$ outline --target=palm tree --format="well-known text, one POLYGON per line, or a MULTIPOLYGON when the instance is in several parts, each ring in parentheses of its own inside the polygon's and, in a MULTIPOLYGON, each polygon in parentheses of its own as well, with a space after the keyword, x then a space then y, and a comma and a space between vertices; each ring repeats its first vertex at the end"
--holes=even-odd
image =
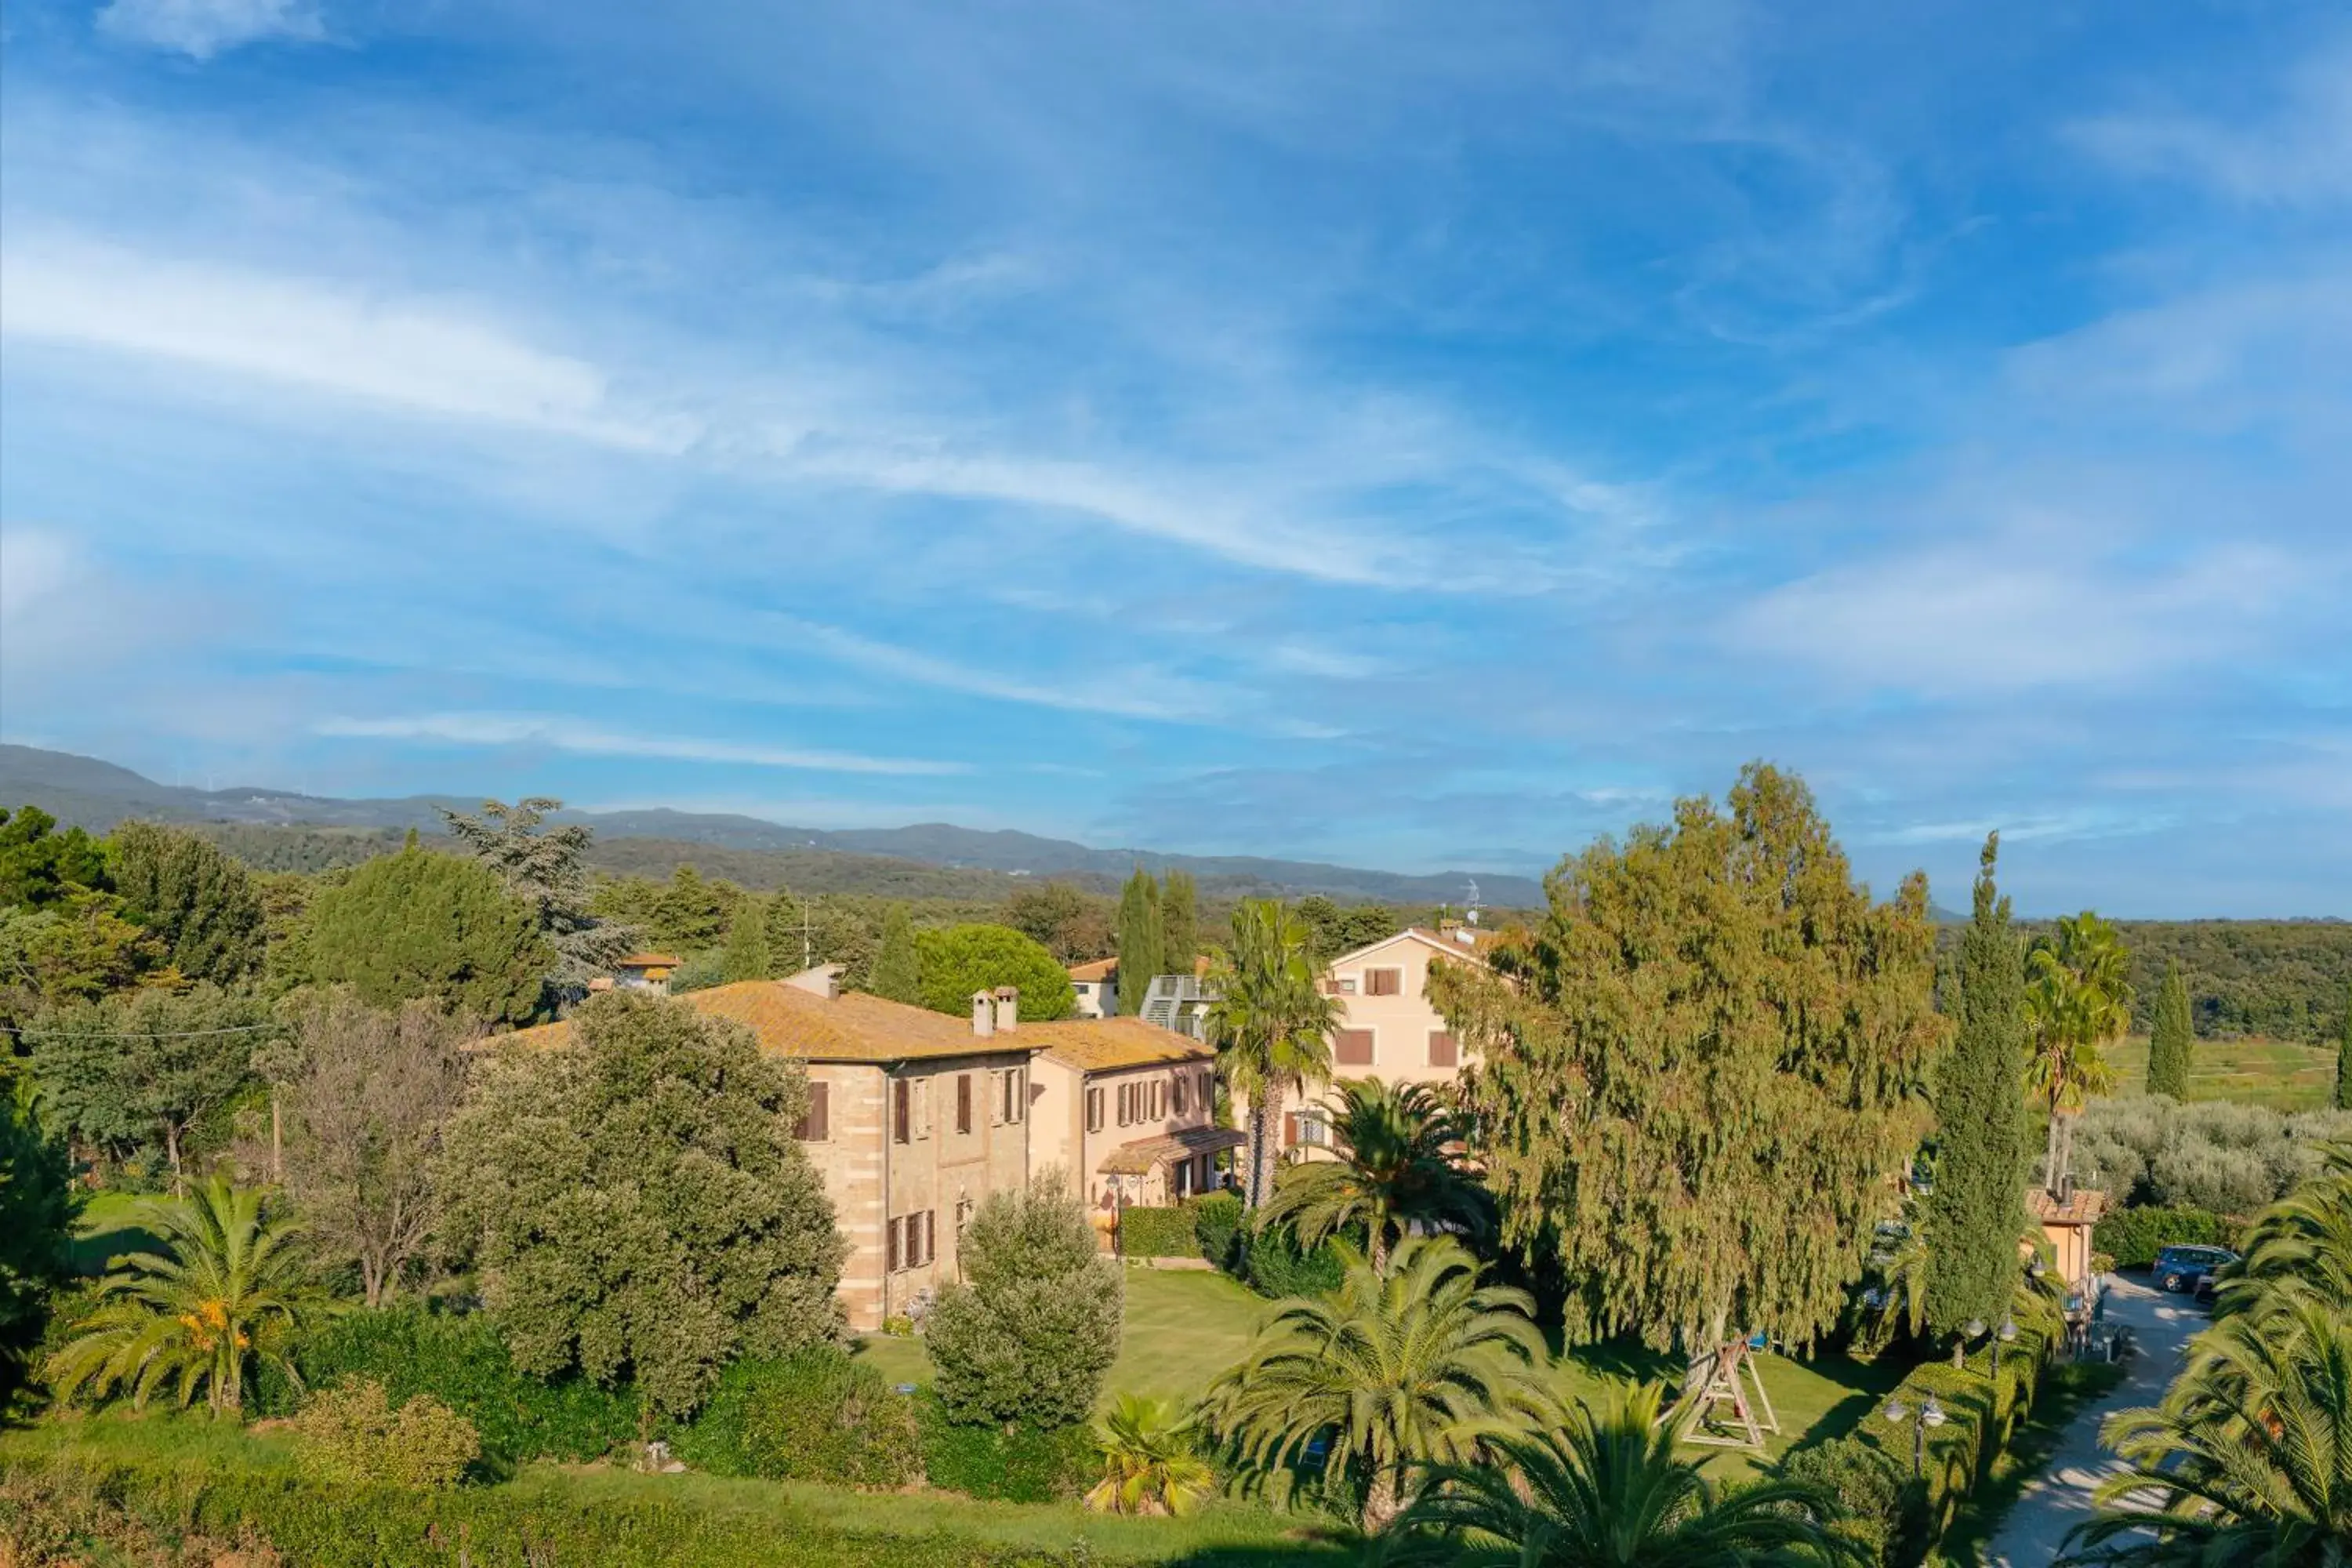
POLYGON ((1719 1493, 1695 1463, 1678 1456, 1672 1429, 1657 1422, 1661 1388, 1623 1391, 1600 1413, 1582 1401, 1557 1427, 1496 1438, 1492 1463, 1431 1467, 1431 1484, 1404 1511, 1377 1560, 1381 1564, 1443 1563, 1527 1568, 1759 1568, 1769 1564, 1831 1563, 1865 1556, 1855 1544, 1824 1528, 1835 1504, 1810 1487, 1781 1479, 1719 1493))
POLYGON ((1180 1415, 1171 1401, 1121 1394, 1113 1410, 1097 1421, 1093 1436, 1104 1458, 1104 1477, 1085 1497, 1089 1507, 1122 1513, 1183 1515, 1216 1489, 1215 1469, 1198 1453, 1192 1440, 1192 1423, 1180 1415))
POLYGON ((61 1398, 86 1387, 100 1396, 126 1384, 141 1408, 158 1386, 172 1384, 184 1407, 203 1384, 215 1416, 241 1415, 248 1358, 268 1358, 299 1384, 290 1355, 292 1332, 320 1300, 305 1258, 290 1244, 301 1227, 267 1213, 263 1194, 215 1176, 187 1198, 149 1202, 136 1220, 163 1243, 163 1250, 120 1257, 96 1290, 97 1305, 78 1324, 78 1335, 50 1357, 46 1373, 61 1398))
POLYGON ((2071 1533, 2067 1561, 2163 1568, 2341 1568, 2352 1555, 2352 1315, 2297 1291, 2273 1313, 2242 1314, 2217 1324, 2193 1342, 2191 1362, 2156 1408, 2122 1411, 2109 1419, 2101 1435, 2129 1466, 2098 1489, 2099 1514, 2071 1533))
POLYGON ((1331 1298, 1287 1300, 1262 1329, 1242 1362, 1226 1373, 1208 1396, 1211 1418, 1249 1464, 1271 1470, 1305 1459, 1318 1441, 1327 1442, 1326 1485, 1350 1476, 1364 1482, 1361 1524, 1375 1533, 1396 1515, 1410 1467, 1438 1460, 1467 1462, 1482 1444, 1543 1408, 1546 1397, 1531 1369, 1544 1358, 1544 1343, 1532 1321, 1533 1299, 1518 1289, 1480 1285, 1475 1259, 1451 1237, 1405 1238, 1385 1275, 1354 1256, 1341 1289, 1331 1298))
POLYGON ((1368 1226, 1370 1262, 1376 1270, 1385 1270, 1392 1239, 1415 1224, 1484 1233, 1493 1223, 1492 1200, 1459 1156, 1469 1132, 1466 1119, 1429 1084, 1387 1086, 1375 1079, 1340 1080, 1339 1095, 1328 1100, 1337 1160, 1307 1162, 1284 1173, 1261 1216, 1261 1224, 1291 1223, 1302 1247, 1311 1247, 1359 1220, 1368 1226))
POLYGON ((1213 964, 1209 981, 1217 996, 1206 1014, 1206 1028, 1231 1090, 1249 1100, 1249 1167, 1244 1196, 1253 1208, 1270 1196, 1276 1131, 1286 1099, 1328 1077, 1331 1031, 1339 1016, 1339 1003, 1320 990, 1310 928, 1276 900, 1244 900, 1232 914, 1232 946, 1213 964))
POLYGON ((2116 1081, 2102 1047, 2128 1031, 2134 992, 2128 981, 2128 955, 2113 923, 2088 910, 2058 920, 2055 942, 2038 946, 2030 953, 2026 1008, 2032 1046, 2027 1077, 2028 1086, 2046 1105, 2050 1119, 2045 1180, 2054 1187, 2064 1173, 2067 1119, 2083 1109, 2089 1097, 2112 1091, 2116 1081))

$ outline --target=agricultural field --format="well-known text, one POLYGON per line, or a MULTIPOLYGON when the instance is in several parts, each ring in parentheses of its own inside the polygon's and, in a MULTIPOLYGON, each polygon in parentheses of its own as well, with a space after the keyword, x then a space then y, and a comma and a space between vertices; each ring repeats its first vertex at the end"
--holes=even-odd
MULTIPOLYGON (((2263 1106, 2289 1112, 2323 1108, 2331 1100, 2336 1071, 2336 1048, 2263 1038, 2197 1041, 2192 1062, 2189 1100, 2224 1100, 2263 1106)), ((2144 1090, 2149 1044, 2148 1037, 2136 1035, 2110 1048, 2107 1056, 2118 1077, 2118 1094, 2137 1094, 2144 1090)))

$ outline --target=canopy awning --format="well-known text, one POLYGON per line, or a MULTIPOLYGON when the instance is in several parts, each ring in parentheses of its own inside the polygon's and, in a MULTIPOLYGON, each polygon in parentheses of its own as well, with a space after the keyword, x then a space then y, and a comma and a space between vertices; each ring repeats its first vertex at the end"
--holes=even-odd
POLYGON ((1247 1142, 1244 1133, 1236 1130, 1205 1127, 1181 1130, 1173 1133, 1132 1141, 1112 1150, 1098 1164, 1100 1173, 1139 1176, 1164 1163, 1236 1148, 1247 1142))

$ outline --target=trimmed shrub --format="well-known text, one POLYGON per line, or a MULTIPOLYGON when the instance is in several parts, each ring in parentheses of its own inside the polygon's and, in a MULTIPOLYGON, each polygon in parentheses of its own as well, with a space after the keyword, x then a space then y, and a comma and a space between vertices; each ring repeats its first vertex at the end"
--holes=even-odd
POLYGON ((1275 1299, 1324 1296, 1339 1289, 1345 1277, 1345 1265, 1335 1242, 1328 1239, 1310 1252, 1302 1250, 1293 1232, 1286 1226, 1261 1229, 1248 1237, 1246 1244, 1246 1282, 1260 1294, 1275 1299))
POLYGON ((1139 1258, 1193 1257, 1198 1249, 1194 1214, 1186 1207, 1138 1207, 1126 1208, 1119 1215, 1119 1246, 1122 1256, 1139 1258))
POLYGON ((1201 1256, 1219 1268, 1233 1274, 1244 1270, 1241 1240, 1244 1226, 1244 1205, 1239 1195, 1229 1191, 1203 1194, 1192 1201, 1195 1240, 1201 1256))
POLYGON ((1032 1503, 1065 1500, 1080 1495, 1099 1471, 1101 1461, 1086 1424, 1045 1427, 1024 1421, 999 1426, 956 1422, 935 1396, 927 1390, 915 1397, 925 1474, 931 1486, 984 1500, 1032 1503))
POLYGON ((911 1401, 895 1393, 879 1372, 836 1349, 820 1346, 777 1362, 740 1363, 730 1367, 693 1423, 675 1433, 674 1452, 688 1465, 720 1475, 814 1481, 874 1489, 895 1489, 917 1479, 921 1470, 920 1441, 911 1401))
POLYGON ((442 1488, 455 1486, 481 1450, 475 1427, 431 1394, 416 1394, 394 1410, 383 1384, 372 1378, 354 1378, 312 1394, 295 1421, 299 1468, 313 1479, 356 1483, 377 1481, 408 1487, 442 1488))
MULTIPOLYGON (((633 1389, 607 1389, 579 1375, 547 1382, 518 1371, 492 1324, 484 1316, 434 1314, 414 1306, 353 1312, 331 1322, 298 1352, 297 1363, 307 1384, 316 1387, 344 1378, 365 1377, 379 1382, 394 1403, 428 1394, 476 1426, 485 1459, 497 1471, 536 1458, 588 1461, 637 1437, 640 1408, 633 1389)), ((291 1402, 283 1387, 264 1386, 261 1405, 269 1414, 286 1414, 291 1402)))
POLYGON ((1890 1454, 1855 1437, 1846 1436, 1789 1454, 1779 1468, 1782 1478, 1811 1487, 1836 1500, 1845 1515, 1832 1525, 1833 1532, 1856 1543, 1869 1563, 1890 1568, 1917 1561, 1922 1552, 1923 1495, 1890 1454))
POLYGON ((2231 1246, 2236 1228, 2219 1215, 2199 1208, 2144 1207, 2117 1210, 2101 1219, 2094 1229, 2094 1248, 2113 1258, 2116 1268, 2146 1268, 2152 1266, 2158 1252, 2168 1245, 2231 1246))

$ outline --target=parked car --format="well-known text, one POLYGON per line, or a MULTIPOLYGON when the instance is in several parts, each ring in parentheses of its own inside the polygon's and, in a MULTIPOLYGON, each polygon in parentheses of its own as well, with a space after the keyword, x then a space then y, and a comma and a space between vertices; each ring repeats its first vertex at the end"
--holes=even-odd
POLYGON ((2195 1291, 2202 1281, 2210 1278, 2221 1266, 2238 1261, 2238 1255, 2227 1249, 2213 1246, 2177 1245, 2161 1248, 2152 1272, 2158 1286, 2168 1292, 2195 1291))

